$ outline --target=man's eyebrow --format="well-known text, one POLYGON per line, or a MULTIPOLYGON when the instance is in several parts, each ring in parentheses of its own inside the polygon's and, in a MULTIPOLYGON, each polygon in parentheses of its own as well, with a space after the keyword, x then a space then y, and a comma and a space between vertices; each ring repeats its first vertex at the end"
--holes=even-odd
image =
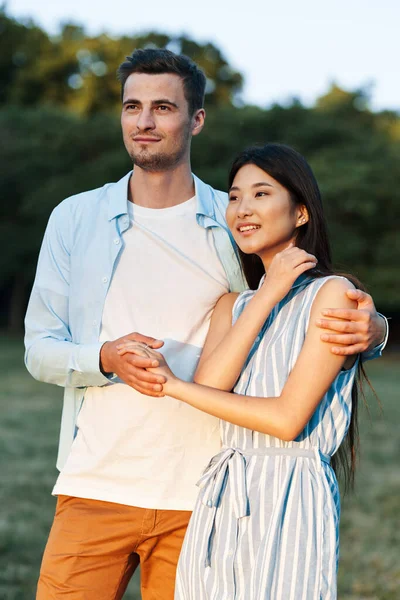
POLYGON ((170 100, 166 99, 159 99, 152 102, 153 105, 168 105, 178 108, 178 105, 174 102, 170 100))
POLYGON ((126 99, 128 100, 123 101, 123 106, 127 105, 128 104, 136 104, 140 105, 142 103, 138 100, 133 98, 126 99))
MULTIPOLYGON (((177 104, 169 99, 165 99, 161 98, 161 99, 154 100, 152 103, 153 106, 168 105, 172 106, 176 108, 179 108, 177 104)), ((123 101, 123 106, 130 104, 133 104, 141 106, 142 104, 140 100, 133 98, 128 98, 127 100, 123 101)))

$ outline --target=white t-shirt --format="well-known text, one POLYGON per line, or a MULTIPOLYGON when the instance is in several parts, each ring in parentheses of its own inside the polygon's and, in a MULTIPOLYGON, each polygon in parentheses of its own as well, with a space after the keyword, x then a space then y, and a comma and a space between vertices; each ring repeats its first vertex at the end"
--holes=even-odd
MULTIPOLYGON (((158 509, 192 510, 197 493, 196 481, 209 460, 220 448, 219 432, 217 419, 170 397, 156 398, 144 395, 121 382, 99 387, 88 387, 77 422, 78 432, 65 465, 58 478, 53 493, 102 500, 140 507, 158 509)), ((110 286, 104 307, 100 340, 109 341, 135 331, 164 340, 162 351, 175 374, 186 381, 192 379, 206 336, 212 311, 219 297, 228 291, 229 286, 224 269, 217 255, 211 229, 203 229, 196 221, 196 197, 178 205, 163 209, 152 209, 130 204, 131 227, 123 234, 124 247, 110 286)))

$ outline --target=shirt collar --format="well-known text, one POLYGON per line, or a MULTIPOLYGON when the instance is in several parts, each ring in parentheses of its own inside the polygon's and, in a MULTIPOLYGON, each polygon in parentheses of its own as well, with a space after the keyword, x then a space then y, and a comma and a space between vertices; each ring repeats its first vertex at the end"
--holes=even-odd
MULTIPOLYGON (((129 181, 133 171, 129 171, 124 177, 114 184, 106 187, 105 193, 108 198, 108 217, 110 221, 122 214, 127 214, 128 210, 128 189, 129 181)), ((193 175, 197 206, 197 214, 215 218, 213 191, 211 187, 200 180, 197 176, 193 175)))
POLYGON ((214 191, 210 185, 206 184, 193 174, 193 177, 195 186, 195 190, 197 205, 197 214, 203 215, 208 217, 215 218, 214 202, 214 191))
POLYGON ((106 187, 105 193, 108 199, 108 217, 110 221, 115 218, 123 214, 127 214, 128 210, 128 187, 130 178, 133 172, 131 171, 117 182, 106 187))

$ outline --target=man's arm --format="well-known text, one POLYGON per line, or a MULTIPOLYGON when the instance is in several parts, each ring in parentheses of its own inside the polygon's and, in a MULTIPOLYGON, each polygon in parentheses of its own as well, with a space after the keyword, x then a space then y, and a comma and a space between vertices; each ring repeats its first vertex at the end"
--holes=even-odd
MULTIPOLYGON (((65 207, 60 206, 53 211, 47 227, 40 252, 36 276, 29 303, 25 320, 26 331, 25 340, 25 362, 28 370, 35 379, 63 386, 79 387, 100 386, 110 383, 110 378, 107 374, 107 369, 102 370, 100 362, 100 353, 105 343, 98 341, 87 344, 76 344, 72 339, 69 323, 70 250, 71 246, 68 227, 69 219, 64 213, 65 207)), ((122 379, 134 377, 135 369, 153 366, 148 359, 130 356, 119 358, 118 364, 114 361, 111 375, 117 373, 122 379)), ((132 332, 123 338, 142 341, 155 348, 161 348, 162 342, 132 332)), ((145 371, 143 376, 154 385, 165 379, 145 371)))
POLYGON ((386 318, 377 312, 372 298, 369 294, 357 289, 347 291, 348 298, 358 302, 358 307, 354 309, 326 309, 321 312, 325 318, 318 319, 316 323, 319 327, 333 332, 321 334, 321 339, 330 344, 334 344, 330 350, 335 354, 345 356, 362 353, 362 360, 369 360, 380 356, 386 344, 388 335, 388 324, 386 318))

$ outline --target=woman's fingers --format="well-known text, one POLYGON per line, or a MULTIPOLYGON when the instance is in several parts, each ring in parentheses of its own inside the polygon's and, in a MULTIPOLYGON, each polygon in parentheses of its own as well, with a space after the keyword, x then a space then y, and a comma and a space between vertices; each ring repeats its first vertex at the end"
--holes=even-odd
POLYGON ((317 262, 313 262, 309 261, 311 262, 306 262, 302 263, 295 268, 296 274, 299 275, 304 272, 313 268, 317 265, 317 262))
POLYGON ((289 247, 280 253, 280 257, 284 260, 288 260, 291 265, 295 267, 304 262, 313 262, 317 263, 318 261, 316 257, 312 254, 307 252, 304 250, 294 246, 295 247, 289 247))
POLYGON ((298 266, 303 263, 306 262, 312 262, 316 264, 318 261, 316 257, 312 254, 308 253, 304 251, 300 251, 300 252, 293 256, 292 261, 293 259, 293 264, 294 266, 298 266))
POLYGON ((141 385, 147 384, 158 385, 162 384, 166 382, 166 378, 162 375, 156 373, 150 372, 138 366, 133 361, 129 367, 129 376, 132 380, 139 381, 141 385))
POLYGON ((134 347, 124 347, 117 351, 118 355, 122 356, 128 353, 141 357, 148 359, 152 358, 149 352, 148 353, 145 349, 134 347))
POLYGON ((142 353, 147 353, 151 350, 145 343, 137 342, 127 342, 117 345, 117 353, 119 354, 123 354, 128 351, 139 354, 142 353))

